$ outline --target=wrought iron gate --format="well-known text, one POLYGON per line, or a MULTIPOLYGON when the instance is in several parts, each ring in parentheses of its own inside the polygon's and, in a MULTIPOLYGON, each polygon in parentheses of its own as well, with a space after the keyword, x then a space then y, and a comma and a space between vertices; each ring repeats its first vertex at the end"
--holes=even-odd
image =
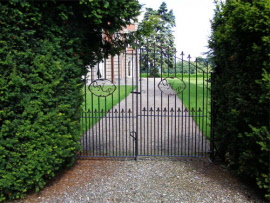
POLYGON ((173 60, 166 58, 161 55, 152 57, 151 62, 147 51, 143 49, 135 50, 131 48, 127 48, 125 52, 115 57, 110 57, 94 67, 90 67, 88 73, 85 77, 85 85, 84 90, 85 96, 84 111, 81 116, 82 136, 81 140, 82 150, 78 156, 85 157, 127 157, 148 156, 205 156, 209 149, 210 127, 210 121, 209 116, 210 108, 209 77, 210 79, 209 68, 203 59, 192 61, 190 56, 185 57, 183 53, 173 56, 173 60))

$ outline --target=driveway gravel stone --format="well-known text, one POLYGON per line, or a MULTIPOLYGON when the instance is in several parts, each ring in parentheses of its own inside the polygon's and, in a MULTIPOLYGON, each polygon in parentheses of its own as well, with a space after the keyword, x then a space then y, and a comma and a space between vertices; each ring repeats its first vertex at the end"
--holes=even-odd
POLYGON ((46 202, 51 203, 60 202, 70 203, 107 202, 188 202, 265 202, 253 190, 243 184, 233 176, 225 169, 218 165, 211 163, 205 158, 179 158, 151 157, 149 158, 141 157, 136 161, 129 159, 78 160, 72 168, 63 172, 45 188, 39 193, 29 195, 23 200, 16 202, 46 202))

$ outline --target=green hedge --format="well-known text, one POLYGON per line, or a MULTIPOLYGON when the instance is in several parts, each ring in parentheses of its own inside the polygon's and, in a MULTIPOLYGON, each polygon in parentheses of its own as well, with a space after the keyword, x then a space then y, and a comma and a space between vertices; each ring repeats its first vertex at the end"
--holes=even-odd
MULTIPOLYGON (((0 201, 9 200, 23 197, 26 192, 33 189, 37 191, 44 186, 46 182, 54 176, 56 172, 73 163, 76 153, 79 149, 79 137, 80 127, 79 123, 80 113, 80 106, 82 102, 81 89, 81 79, 83 63, 76 57, 71 55, 68 50, 63 52, 63 44, 65 33, 51 22, 51 27, 46 27, 46 34, 43 30, 46 24, 41 25, 41 22, 45 22, 47 16, 40 9, 29 4, 21 4, 11 1, 0 4, 0 22, 1 26, 0 45, 0 70, 1 74, 0 83, 0 172, 0 201)), ((69 49, 68 44, 64 48, 69 49)))
POLYGON ((270 36, 270 5, 268 0, 240 1, 227 0, 226 2, 218 3, 212 25, 213 32, 210 40, 209 45, 212 50, 212 60, 214 64, 214 77, 212 81, 212 99, 214 106, 214 131, 215 141, 218 146, 220 155, 228 164, 233 169, 237 172, 239 176, 262 189, 266 197, 270 199, 270 174, 269 170, 270 166, 269 161, 270 148, 269 117, 270 82, 269 71, 270 63, 269 58, 270 36))
POLYGON ((129 43, 134 37, 127 38, 123 42, 123 38, 114 38, 112 42, 103 40, 101 36, 102 30, 106 30, 108 38, 114 33, 133 20, 141 8, 136 0, 112 1, 108 0, 98 1, 79 0, 75 1, 61 1, 51 0, 43 1, 21 0, 0 1, 0 3, 0 94, 0 202, 23 197, 29 191, 34 190, 38 191, 63 168, 72 165, 79 150, 81 105, 83 97, 81 92, 83 84, 82 77, 87 72, 85 65, 93 65, 110 54, 116 54, 129 43))

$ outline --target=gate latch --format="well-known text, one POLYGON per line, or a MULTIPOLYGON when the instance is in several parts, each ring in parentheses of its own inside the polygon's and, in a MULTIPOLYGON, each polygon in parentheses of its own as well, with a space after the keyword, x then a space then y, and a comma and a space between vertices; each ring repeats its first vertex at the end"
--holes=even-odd
POLYGON ((134 138, 135 139, 136 139, 136 133, 137 132, 134 131, 130 132, 130 136, 134 138), (134 133, 135 135, 135 136, 133 135, 134 133))
POLYGON ((133 138, 135 145, 135 154, 133 155, 135 155, 134 159, 137 160, 138 154, 138 141, 137 132, 133 131, 129 133, 131 134, 129 135, 133 138))

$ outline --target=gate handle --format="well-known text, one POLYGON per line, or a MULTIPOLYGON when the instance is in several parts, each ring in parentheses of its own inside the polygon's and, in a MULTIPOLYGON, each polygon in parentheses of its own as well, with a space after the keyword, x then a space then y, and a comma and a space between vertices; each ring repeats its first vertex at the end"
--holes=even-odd
POLYGON ((134 160, 137 160, 138 154, 138 145, 137 132, 133 131, 131 133, 130 131, 130 136, 134 139, 135 145, 135 155, 134 160), (133 135, 131 134, 135 134, 135 136, 133 135))

